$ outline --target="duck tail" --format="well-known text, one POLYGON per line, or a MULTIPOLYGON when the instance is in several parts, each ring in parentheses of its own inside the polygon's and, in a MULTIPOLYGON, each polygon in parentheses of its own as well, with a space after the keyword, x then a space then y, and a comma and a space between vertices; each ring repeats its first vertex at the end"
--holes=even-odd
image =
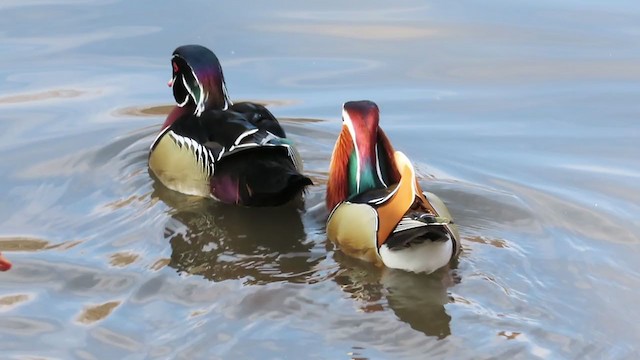
MULTIPOLYGON (((289 157, 283 156, 283 152, 267 151, 263 148, 259 151, 246 151, 239 154, 226 164, 220 162, 215 179, 224 178, 231 180, 225 182, 233 184, 234 189, 230 191, 236 195, 235 202, 242 205, 251 206, 279 206, 289 202, 304 192, 306 187, 313 184, 312 180, 298 171, 289 157)), ((218 197, 216 193, 216 185, 212 184, 214 196, 218 197)), ((225 192, 229 192, 228 188, 225 192)))
POLYGON ((385 243, 390 249, 394 249, 408 247, 412 245, 421 243, 425 241, 447 241, 449 238, 445 226, 452 223, 450 219, 435 216, 424 213, 413 213, 408 216, 403 217, 385 243))

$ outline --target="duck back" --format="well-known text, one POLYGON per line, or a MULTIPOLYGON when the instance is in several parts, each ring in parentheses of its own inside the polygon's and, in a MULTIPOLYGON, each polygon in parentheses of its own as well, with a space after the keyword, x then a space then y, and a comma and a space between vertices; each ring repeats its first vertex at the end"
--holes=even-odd
MULTIPOLYGON (((163 131, 151 147, 150 164, 151 169, 164 185, 174 190, 188 194, 213 197, 223 202, 251 206, 277 206, 288 202, 303 192, 304 188, 313 183, 309 178, 301 174, 302 164, 299 155, 288 139, 277 136, 265 127, 260 127, 249 114, 232 111, 209 110, 198 116, 189 114, 179 118, 163 131)), ((270 126, 279 125, 274 118, 270 126)))

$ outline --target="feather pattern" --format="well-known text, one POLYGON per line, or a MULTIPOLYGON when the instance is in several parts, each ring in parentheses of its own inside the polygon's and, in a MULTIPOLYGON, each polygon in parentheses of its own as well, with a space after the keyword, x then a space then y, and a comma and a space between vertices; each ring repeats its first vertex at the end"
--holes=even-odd
POLYGON ((215 170, 215 161, 213 161, 213 154, 210 149, 192 139, 179 135, 172 131, 169 131, 168 134, 178 147, 189 149, 200 167, 200 169, 205 175, 210 176, 214 174, 215 170))
POLYGON ((334 147, 329 170, 326 204, 331 213, 327 221, 327 234, 330 240, 338 244, 343 251, 352 256, 376 263, 417 272, 431 272, 443 266, 459 252, 459 236, 448 211, 440 199, 430 193, 424 193, 418 183, 413 165, 402 152, 395 151, 385 133, 378 125, 377 106, 370 101, 344 103, 343 110, 344 124, 334 147), (354 180, 359 186, 353 186, 354 180))
POLYGON ((337 140, 331 157, 329 169, 329 179, 327 184, 326 199, 326 204, 328 209, 333 209, 339 203, 347 199, 349 195, 348 190, 349 186, 347 177, 348 173, 348 164, 351 154, 354 150, 354 145, 347 127, 343 125, 337 140))
POLYGON ((275 117, 263 105, 246 102, 233 104, 229 98, 220 62, 212 51, 200 45, 187 45, 176 48, 171 59, 173 74, 169 82, 177 105, 168 116, 159 134, 151 145, 149 157, 149 168, 163 184, 174 190, 193 195, 213 197, 224 202, 254 206, 273 206, 283 204, 304 192, 305 187, 312 184, 311 180, 302 174, 302 161, 275 117))

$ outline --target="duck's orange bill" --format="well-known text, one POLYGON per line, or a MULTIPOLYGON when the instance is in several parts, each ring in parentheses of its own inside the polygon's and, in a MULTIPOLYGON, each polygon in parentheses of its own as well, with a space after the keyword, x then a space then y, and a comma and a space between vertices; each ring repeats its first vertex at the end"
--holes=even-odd
POLYGON ((12 266, 11 262, 9 262, 1 253, 0 255, 0 271, 5 271, 9 270, 12 266))

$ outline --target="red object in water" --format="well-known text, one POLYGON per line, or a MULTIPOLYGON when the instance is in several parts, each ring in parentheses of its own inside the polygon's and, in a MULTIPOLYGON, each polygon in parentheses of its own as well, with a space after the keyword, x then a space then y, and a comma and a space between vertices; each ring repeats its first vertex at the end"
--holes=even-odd
POLYGON ((0 255, 0 271, 6 271, 10 269, 12 265, 1 253, 0 255))

